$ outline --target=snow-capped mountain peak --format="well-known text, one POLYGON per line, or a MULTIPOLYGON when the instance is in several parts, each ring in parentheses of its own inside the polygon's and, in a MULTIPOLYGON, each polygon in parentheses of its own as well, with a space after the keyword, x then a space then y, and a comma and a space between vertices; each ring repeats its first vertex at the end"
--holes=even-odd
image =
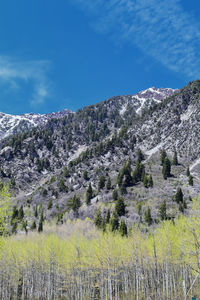
POLYGON ((120 107, 120 115, 123 116, 127 110, 127 108, 131 106, 134 111, 135 109, 136 114, 141 114, 142 110, 150 108, 150 106, 154 104, 159 103, 168 97, 173 95, 174 93, 178 92, 178 90, 169 88, 159 88, 151 87, 136 94, 132 95, 121 96, 116 98, 114 98, 118 100, 120 107))

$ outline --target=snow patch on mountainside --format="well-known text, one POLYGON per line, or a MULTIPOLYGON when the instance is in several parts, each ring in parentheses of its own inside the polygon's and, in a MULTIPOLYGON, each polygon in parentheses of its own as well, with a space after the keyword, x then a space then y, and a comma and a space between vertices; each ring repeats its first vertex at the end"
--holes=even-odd
POLYGON ((76 151, 70 158, 69 162, 74 160, 77 159, 82 152, 86 151, 87 147, 83 145, 79 147, 76 151))
POLYGON ((127 103, 123 106, 122 107, 120 110, 120 115, 123 115, 127 109, 127 103))
POLYGON ((150 104, 155 103, 159 103, 165 99, 166 98, 173 95, 177 90, 175 90, 168 88, 160 88, 158 89, 154 87, 152 87, 150 88, 138 93, 138 94, 132 96, 133 102, 136 98, 138 103, 139 101, 139 106, 136 110, 136 113, 138 114, 142 113, 141 112, 145 107, 148 108, 150 104))
POLYGON ((161 150, 164 146, 164 143, 162 142, 158 144, 158 145, 151 149, 147 151, 144 151, 145 154, 149 156, 150 156, 161 150))
POLYGON ((183 114, 180 116, 181 121, 185 121, 189 120, 190 117, 195 111, 193 107, 189 105, 187 111, 183 114))
POLYGON ((45 125, 49 119, 54 118, 61 118, 71 112, 71 111, 68 110, 64 110, 59 112, 46 114, 37 114, 29 113, 21 115, 13 115, 7 114, 0 112, 0 139, 7 137, 10 135, 23 132, 37 126, 41 125, 45 125))

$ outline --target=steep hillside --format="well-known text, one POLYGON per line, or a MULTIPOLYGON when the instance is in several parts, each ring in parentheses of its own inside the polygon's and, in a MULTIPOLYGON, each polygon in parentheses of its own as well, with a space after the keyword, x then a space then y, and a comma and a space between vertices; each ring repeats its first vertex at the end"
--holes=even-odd
POLYGON ((45 211, 45 217, 49 218, 56 215, 60 218, 89 217, 93 218, 99 208, 103 216, 109 211, 114 211, 117 202, 122 195, 126 208, 122 216, 128 224, 137 221, 145 222, 145 215, 149 205, 153 222, 158 222, 161 217, 160 211, 164 200, 166 201, 168 218, 173 218, 180 213, 186 212, 190 206, 190 199, 200 192, 198 165, 199 165, 199 150, 196 146, 200 137, 199 130, 199 121, 200 81, 194 81, 181 90, 159 89, 151 88, 133 96, 114 97, 98 104, 87 107, 74 113, 69 113, 62 119, 51 119, 41 128, 35 128, 22 134, 15 135, 2 141, 0 156, 2 180, 10 181, 13 188, 14 202, 25 205, 27 214, 33 214, 33 209, 42 204, 45 211), (162 149, 166 149, 167 155, 172 163, 173 157, 177 153, 179 163, 171 166, 170 176, 164 177, 159 155, 162 149), (181 187, 184 196, 180 203, 174 200, 178 187, 181 187), (185 171, 189 165, 191 173, 190 183, 185 171))
POLYGON ((45 125, 49 119, 54 118, 62 118, 70 112, 68 109, 62 111, 54 113, 44 114, 45 115, 29 113, 21 115, 11 115, 3 113, 0 113, 0 139, 2 139, 9 136, 14 134, 26 132, 27 131, 34 127, 39 126, 45 125))

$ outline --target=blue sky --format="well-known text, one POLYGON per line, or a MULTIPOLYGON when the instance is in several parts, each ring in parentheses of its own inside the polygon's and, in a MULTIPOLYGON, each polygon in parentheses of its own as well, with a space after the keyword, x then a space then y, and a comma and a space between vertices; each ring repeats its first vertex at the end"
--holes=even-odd
POLYGON ((115 95, 132 94, 152 86, 163 87, 181 88, 189 81, 200 78, 200 4, 194 0, 99 0, 23 0, 17 1, 8 0, 0 2, 0 110, 7 113, 18 114, 29 112, 46 113, 67 108, 74 110, 84 106, 98 102, 115 95))

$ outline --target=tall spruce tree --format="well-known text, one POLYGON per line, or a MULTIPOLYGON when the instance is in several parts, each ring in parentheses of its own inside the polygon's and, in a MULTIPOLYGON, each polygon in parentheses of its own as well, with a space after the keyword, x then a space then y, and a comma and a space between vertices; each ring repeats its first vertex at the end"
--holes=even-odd
POLYGON ((86 191, 86 204, 89 205, 90 205, 92 197, 93 197, 93 192, 92 188, 91 183, 90 183, 86 191))
POLYGON ((173 158, 172 163, 173 165, 177 166, 178 164, 177 152, 175 149, 173 158))
POLYGON ((105 187, 105 179, 104 175, 101 175, 99 179, 98 185, 98 189, 99 191, 105 187))
POLYGON ((146 173, 143 180, 144 187, 147 188, 148 188, 148 179, 146 175, 146 173))
POLYGON ((175 200, 178 204, 179 203, 181 202, 182 204, 183 200, 183 195, 182 190, 179 186, 178 188, 175 196, 175 200))
POLYGON ((94 221, 94 225, 95 223, 96 227, 100 229, 102 225, 103 220, 100 209, 98 209, 95 216, 94 221))
POLYGON ((123 198, 120 197, 117 201, 115 208, 115 210, 118 215, 118 216, 122 216, 125 215, 125 206, 126 208, 123 198))
POLYGON ((166 156, 167 158, 167 154, 165 150, 166 149, 162 149, 160 153, 160 157, 161 165, 163 166, 166 156))
POLYGON ((151 214, 151 210, 149 206, 145 212, 145 217, 144 215, 145 221, 148 225, 149 226, 152 224, 153 220, 151 214))
POLYGON ((167 215, 166 210, 167 212, 166 205, 166 201, 164 200, 159 209, 159 214, 162 221, 167 219, 167 215))
POLYGON ((112 216, 110 220, 111 230, 111 231, 115 231, 118 230, 119 224, 119 219, 118 215, 116 211, 114 211, 112 216))
POLYGON ((111 214, 110 213, 110 209, 108 209, 105 216, 105 221, 107 225, 110 221, 111 214))
POLYGON ((109 176, 106 184, 106 189, 109 190, 111 189, 111 180, 109 176))
POLYGON ((121 219, 119 227, 119 232, 121 235, 122 236, 127 236, 128 232, 127 226, 124 220, 121 219))
POLYGON ((38 231, 39 233, 43 231, 43 219, 44 218, 40 217, 38 228, 38 231))
POLYGON ((187 177, 191 176, 190 175, 190 171, 188 166, 186 172, 187 177))
POLYGON ((193 177, 190 173, 189 178, 189 185, 192 186, 193 186, 193 177))
POLYGON ((168 157, 166 157, 164 161, 163 167, 162 170, 163 177, 165 180, 169 177, 171 176, 171 163, 168 157))
POLYGON ((144 160, 144 156, 140 148, 139 150, 138 148, 137 157, 138 162, 140 162, 144 160))
POLYGON ((116 200, 118 199, 118 193, 117 189, 114 189, 112 195, 113 199, 116 200))
POLYGON ((184 213, 184 207, 182 202, 179 202, 179 211, 182 213, 184 213))
POLYGON ((153 186, 153 179, 151 174, 150 173, 148 180, 148 186, 152 188, 153 186))

